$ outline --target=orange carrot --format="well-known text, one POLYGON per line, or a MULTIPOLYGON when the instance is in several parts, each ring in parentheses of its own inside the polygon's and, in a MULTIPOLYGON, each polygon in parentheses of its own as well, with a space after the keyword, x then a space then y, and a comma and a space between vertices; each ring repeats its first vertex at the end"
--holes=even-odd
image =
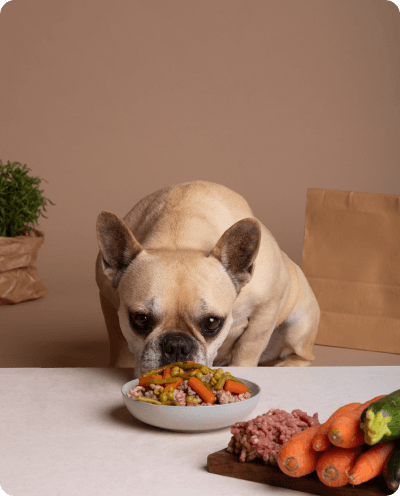
POLYGON ((189 379, 188 384, 201 398, 204 402, 209 403, 213 403, 217 400, 216 399, 214 395, 199 379, 194 376, 193 376, 189 379))
POLYGON ((170 378, 172 377, 171 373, 171 369, 168 367, 164 369, 163 378, 170 378))
POLYGON ((336 418, 331 424, 329 428, 329 441, 336 446, 343 448, 352 448, 364 444, 364 432, 361 430, 360 425, 361 415, 364 409, 372 403, 386 396, 387 395, 381 395, 361 405, 350 412, 347 413, 336 418))
POLYGON ((249 390, 246 385, 231 380, 227 380, 224 385, 224 390, 237 394, 241 394, 244 393, 249 392, 249 390))
POLYGON ((182 383, 183 379, 180 377, 178 377, 178 381, 173 383, 167 383, 164 388, 164 392, 169 392, 167 391, 171 389, 175 389, 182 383))
POLYGON ((321 455, 318 460, 316 469, 319 479, 326 485, 333 487, 340 487, 348 484, 348 473, 352 468, 357 458, 361 454, 362 447, 360 446, 355 448, 351 448, 343 449, 345 448, 332 447, 323 453, 321 455))
POLYGON ((294 435, 282 445, 281 449, 278 456, 278 464, 280 469, 286 474, 293 477, 301 477, 310 473, 316 469, 319 453, 313 449, 312 442, 314 437, 318 431, 318 426, 312 426, 294 435))
POLYGON ((139 385, 144 387, 147 386, 151 379, 160 379, 164 378, 160 375, 153 375, 151 376, 145 377, 141 377, 139 380, 139 385))
POLYGON ((355 402, 357 403, 351 403, 343 406, 334 412, 325 423, 319 426, 319 431, 315 437, 313 441, 313 449, 317 451, 325 451, 332 445, 328 437, 329 427, 333 420, 339 416, 349 412, 353 410, 362 404, 355 402))
POLYGON ((349 475, 349 482, 354 485, 357 485, 367 481, 379 475, 383 472, 386 463, 394 450, 395 446, 393 442, 389 442, 385 443, 379 443, 373 446, 359 456, 356 461, 349 475))

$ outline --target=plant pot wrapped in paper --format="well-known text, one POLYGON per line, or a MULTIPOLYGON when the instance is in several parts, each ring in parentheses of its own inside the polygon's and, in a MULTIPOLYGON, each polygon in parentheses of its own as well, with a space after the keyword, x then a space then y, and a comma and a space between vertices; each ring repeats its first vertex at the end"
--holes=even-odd
POLYGON ((48 293, 46 287, 41 283, 38 272, 34 264, 37 258, 39 250, 44 242, 44 233, 35 229, 31 229, 31 234, 12 237, 0 237, 0 305, 13 304, 39 298, 48 293))
POLYGON ((44 241, 44 233, 28 225, 28 223, 36 222, 40 214, 46 218, 40 211, 41 206, 46 211, 45 205, 47 200, 54 205, 51 201, 42 197, 43 190, 37 189, 42 179, 29 177, 27 173, 26 164, 22 168, 19 162, 9 163, 3 166, 0 159, 0 305, 14 304, 39 298, 49 292, 40 281, 38 271, 34 266, 40 248, 44 241))

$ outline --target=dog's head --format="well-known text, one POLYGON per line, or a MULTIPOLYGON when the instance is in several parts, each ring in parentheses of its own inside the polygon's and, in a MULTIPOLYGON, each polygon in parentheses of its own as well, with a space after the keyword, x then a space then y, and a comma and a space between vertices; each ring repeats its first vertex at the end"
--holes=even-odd
POLYGON ((232 310, 233 304, 242 287, 250 281, 254 270, 254 262, 260 246, 261 230, 257 220, 250 218, 240 220, 228 229, 209 253, 199 250, 143 249, 123 220, 110 212, 102 212, 97 219, 97 238, 102 257, 102 267, 112 286, 119 293, 120 305, 118 312, 121 330, 127 341, 130 350, 135 356, 136 374, 140 376, 143 372, 172 362, 191 360, 211 366, 219 348, 229 332, 232 321, 232 310))

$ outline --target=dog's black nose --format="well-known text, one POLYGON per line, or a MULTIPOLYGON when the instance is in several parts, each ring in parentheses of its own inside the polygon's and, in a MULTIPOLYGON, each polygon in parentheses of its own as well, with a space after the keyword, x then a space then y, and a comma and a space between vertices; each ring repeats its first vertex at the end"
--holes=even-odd
POLYGON ((177 334, 166 334, 162 339, 160 344, 163 358, 166 364, 175 362, 180 361, 184 361, 190 359, 190 354, 193 348, 193 339, 187 335, 177 334))

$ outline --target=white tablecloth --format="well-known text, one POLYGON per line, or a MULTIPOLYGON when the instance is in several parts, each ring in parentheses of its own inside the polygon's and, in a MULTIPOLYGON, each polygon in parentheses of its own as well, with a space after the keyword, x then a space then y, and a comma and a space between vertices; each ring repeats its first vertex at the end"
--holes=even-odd
MULTIPOLYGON (((132 417, 123 404, 120 390, 122 385, 132 378, 130 371, 104 368, 66 368, 52 369, 23 368, 19 369, 0 369, 0 487, 10 496, 158 496, 181 495, 185 489, 188 496, 290 495, 305 494, 257 483, 211 474, 206 469, 207 455, 226 447, 231 437, 230 429, 194 434, 170 432, 146 425, 132 417)), ((256 382, 262 387, 261 399, 251 418, 275 408, 291 411, 298 408, 312 415, 318 411, 321 424, 340 406, 355 401, 364 402, 380 394, 386 394, 400 388, 400 366, 384 367, 237 368, 225 367, 234 375, 256 382)))

